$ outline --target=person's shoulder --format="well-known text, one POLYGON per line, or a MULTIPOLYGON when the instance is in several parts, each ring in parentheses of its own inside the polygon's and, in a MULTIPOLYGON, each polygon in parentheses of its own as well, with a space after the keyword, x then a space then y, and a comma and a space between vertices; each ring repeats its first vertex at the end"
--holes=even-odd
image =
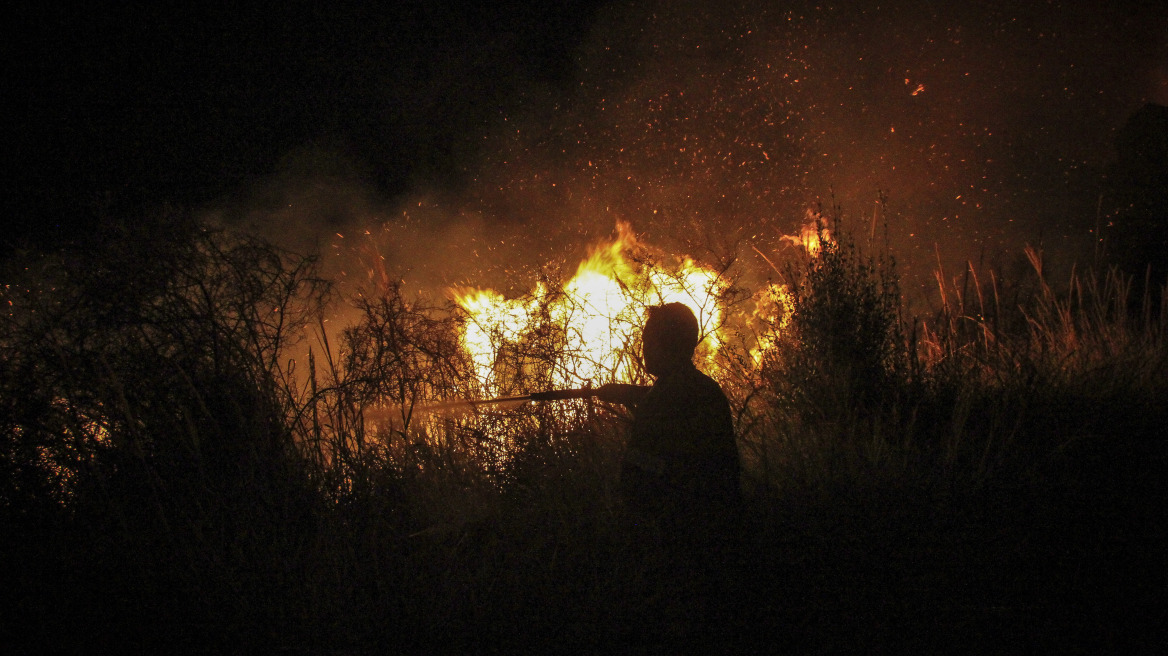
POLYGON ((718 386, 718 384, 713 378, 702 371, 695 366, 687 371, 686 378, 693 384, 699 384, 707 386, 718 386))
POLYGON ((704 396, 713 396, 724 397, 724 393, 717 381, 695 367, 692 371, 688 372, 684 382, 685 386, 694 392, 704 396))

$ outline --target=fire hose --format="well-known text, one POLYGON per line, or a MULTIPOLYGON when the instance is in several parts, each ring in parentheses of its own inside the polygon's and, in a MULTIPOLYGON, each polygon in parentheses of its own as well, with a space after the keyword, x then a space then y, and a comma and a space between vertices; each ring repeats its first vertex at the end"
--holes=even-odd
POLYGON ((590 398, 597 395, 598 388, 580 388, 578 389, 566 389, 537 392, 522 395, 465 401, 465 403, 472 405, 483 405, 525 401, 546 401, 590 398))
POLYGON ((588 387, 584 388, 552 390, 531 393, 523 395, 512 396, 481 400, 470 400, 466 402, 472 405, 479 405, 526 401, 548 401, 590 398, 600 396, 603 388, 608 400, 621 403, 636 403, 648 388, 643 386, 628 384, 610 384, 600 388, 588 387))
MULTIPOLYGON (((601 387, 550 390, 520 395, 483 399, 455 399, 425 404, 410 405, 406 414, 449 411, 472 410, 480 406, 497 404, 520 403, 527 401, 552 401, 600 397, 603 401, 633 406, 642 398, 648 387, 629 384, 608 384, 601 387)), ((396 416, 404 411, 401 405, 377 408, 366 408, 364 418, 375 420, 390 416, 396 416)))

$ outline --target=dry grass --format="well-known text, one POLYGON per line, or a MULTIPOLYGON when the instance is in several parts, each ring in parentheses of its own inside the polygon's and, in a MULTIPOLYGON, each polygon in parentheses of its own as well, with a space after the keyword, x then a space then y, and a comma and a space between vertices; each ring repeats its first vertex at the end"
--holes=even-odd
POLYGON ((183 640, 192 648, 327 653, 625 646, 636 651, 714 635, 726 645, 830 651, 848 644, 897 644, 924 650, 970 640, 1016 639, 1049 646, 1147 628, 1137 611, 1150 610, 1157 582, 1124 575, 1119 562, 1150 562, 1163 545, 1163 520, 1152 509, 1165 490, 1154 472, 1163 462, 1166 306, 1116 273, 1077 275, 1058 290, 1045 279, 1035 253, 1033 279, 1010 284, 1033 293, 1006 297, 993 274, 969 271, 956 283, 940 276, 943 302, 933 318, 902 321, 893 267, 839 240, 786 272, 793 299, 785 325, 755 366, 756 334, 722 355, 719 375, 735 406, 751 501, 732 553, 705 588, 684 576, 659 531, 630 525, 614 492, 626 415, 586 401, 455 414, 419 413, 424 403, 475 391, 457 344, 460 316, 450 307, 407 298, 391 283, 358 304, 362 318, 334 345, 320 338, 308 368, 292 372, 282 354, 326 298, 307 260, 190 226, 187 232, 114 234, 91 252, 27 257, 28 273, 12 273, 0 342, 4 585, 12 592, 2 620, 4 642, 48 652, 112 648, 148 651, 183 640))

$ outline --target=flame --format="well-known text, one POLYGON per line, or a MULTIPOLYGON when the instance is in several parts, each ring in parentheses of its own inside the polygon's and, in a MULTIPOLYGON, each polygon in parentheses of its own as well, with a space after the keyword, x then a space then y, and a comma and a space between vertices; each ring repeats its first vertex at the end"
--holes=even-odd
POLYGON ((821 237, 830 240, 831 233, 827 226, 826 218, 816 211, 808 209, 806 213, 806 221, 797 235, 782 235, 782 240, 804 248, 811 257, 817 257, 821 248, 821 237))
MULTIPOLYGON (((469 320, 463 325, 462 346, 470 358, 476 375, 486 394, 495 394, 502 385, 496 380, 495 367, 497 356, 507 345, 517 343, 533 319, 538 309, 538 301, 534 299, 530 301, 510 300, 491 290, 470 290, 464 293, 455 292, 455 300, 467 314, 469 320)), ((536 298, 543 294, 537 291, 536 298)))
POLYGON ((455 301, 467 315, 461 342, 472 362, 482 393, 489 396, 543 388, 568 388, 610 382, 635 382, 640 374, 639 343, 646 306, 680 301, 696 315, 704 337, 697 353, 699 364, 710 364, 724 340, 720 332, 724 313, 718 301, 728 285, 717 272, 686 257, 667 267, 652 261, 649 249, 639 242, 626 224, 617 223, 618 237, 593 249, 589 257, 579 265, 573 277, 557 289, 541 282, 526 297, 509 299, 494 291, 481 289, 451 290, 455 301))
POLYGON ((789 326, 793 304, 789 288, 783 284, 770 283, 756 295, 756 305, 751 318, 754 325, 756 344, 750 351, 751 359, 756 367, 762 364, 766 352, 774 348, 780 336, 789 326))
MULTIPOLYGON (((770 283, 755 295, 756 306, 749 320, 755 336, 755 345, 750 350, 751 359, 755 366, 761 365, 767 352, 774 348, 780 335, 787 330, 793 310, 793 301, 789 288, 784 284, 770 283)), ((816 258, 822 253, 822 239, 830 242, 833 238, 826 218, 818 211, 810 208, 806 210, 804 223, 796 235, 782 235, 781 239, 804 249, 809 257, 816 258)), ((781 273, 777 266, 758 248, 754 249, 776 272, 781 273)))

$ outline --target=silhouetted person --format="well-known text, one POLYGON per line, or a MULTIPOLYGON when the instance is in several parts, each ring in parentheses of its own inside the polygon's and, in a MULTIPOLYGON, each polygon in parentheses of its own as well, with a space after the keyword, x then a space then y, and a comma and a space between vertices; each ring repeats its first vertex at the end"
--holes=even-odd
POLYGON ((693 313, 680 302, 650 307, 642 335, 644 367, 656 380, 652 386, 609 384, 596 390, 600 400, 625 404, 632 410, 633 422, 621 469, 621 492, 635 531, 645 537, 659 560, 649 579, 656 582, 638 593, 646 596, 632 605, 642 614, 633 631, 649 639, 682 639, 697 632, 705 633, 723 626, 734 586, 732 562, 735 522, 741 501, 739 483, 740 466, 728 400, 716 382, 696 369, 691 359, 699 339, 699 325, 693 313))
POLYGON ((677 302, 649 308, 642 339, 645 369, 657 381, 650 387, 612 384, 598 389, 599 399, 626 404, 632 411, 634 419, 621 470, 621 490, 626 504, 633 513, 692 526, 675 526, 682 530, 703 530, 703 525, 736 510, 740 502, 739 478, 740 468, 729 403, 717 383, 694 366, 692 358, 699 339, 699 325, 690 308, 677 302))

